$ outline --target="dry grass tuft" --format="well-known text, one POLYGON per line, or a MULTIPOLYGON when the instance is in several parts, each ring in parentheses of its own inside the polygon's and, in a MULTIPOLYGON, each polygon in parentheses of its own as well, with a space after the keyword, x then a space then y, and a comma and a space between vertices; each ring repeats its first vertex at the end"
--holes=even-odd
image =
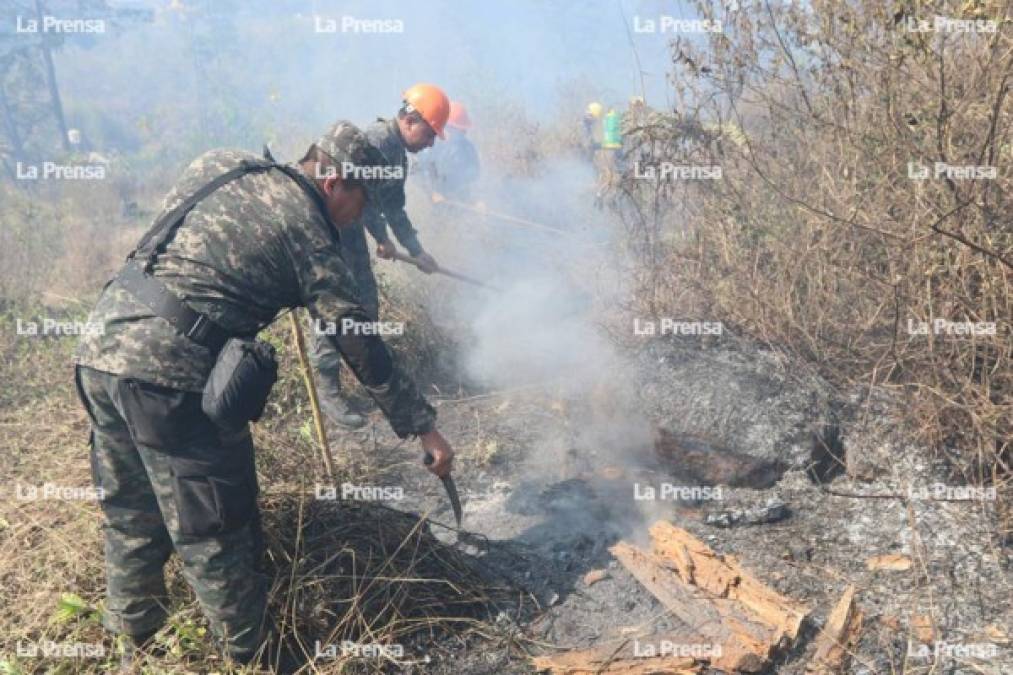
MULTIPOLYGON (((434 657, 433 642, 452 635, 461 643, 473 637, 492 637, 495 629, 488 621, 510 605, 515 592, 491 579, 472 557, 436 540, 427 521, 383 506, 322 501, 311 496, 286 494, 265 498, 266 529, 269 533, 268 554, 273 572, 272 606, 284 648, 299 660, 311 660, 319 646, 332 645, 340 656, 342 644, 385 645, 388 651, 379 661, 398 667, 428 663, 434 657)), ((361 660, 347 655, 325 665, 334 668, 361 660)))

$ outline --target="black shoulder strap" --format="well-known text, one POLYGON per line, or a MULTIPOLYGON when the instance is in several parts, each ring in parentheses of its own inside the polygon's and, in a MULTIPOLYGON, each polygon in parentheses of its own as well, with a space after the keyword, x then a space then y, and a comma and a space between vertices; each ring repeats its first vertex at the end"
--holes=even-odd
POLYGON ((203 186, 171 211, 159 218, 144 236, 138 246, 128 257, 127 263, 116 278, 122 287, 151 309, 154 314, 166 320, 181 334, 216 353, 232 335, 205 315, 195 311, 175 295, 159 280, 149 273, 158 255, 171 240, 189 212, 203 199, 225 184, 251 172, 258 172, 276 168, 293 180, 314 202, 331 233, 340 244, 338 231, 331 220, 322 196, 302 173, 290 166, 277 164, 265 146, 265 159, 261 161, 244 160, 235 168, 217 177, 203 186))
POLYGON ((227 183, 249 173, 265 171, 275 166, 273 162, 242 160, 238 166, 226 172, 204 185, 173 209, 156 220, 135 249, 128 257, 127 263, 115 279, 122 287, 151 309, 154 314, 166 320, 181 334, 217 354, 232 334, 205 315, 194 310, 176 296, 159 280, 149 273, 158 255, 171 240, 189 212, 202 200, 227 183))
POLYGON ((177 206, 158 219, 144 236, 134 251, 129 255, 128 259, 142 258, 144 269, 149 271, 157 256, 172 239, 188 213, 202 200, 227 183, 249 173, 268 170, 276 165, 272 162, 243 160, 238 166, 218 176, 203 186, 177 206))
POLYGON ((340 240, 340 230, 332 221, 326 205, 319 191, 302 172, 289 165, 277 163, 266 144, 263 149, 264 160, 271 162, 273 167, 283 172, 300 187, 316 206, 329 231, 335 238, 339 245, 337 250, 341 251, 340 240))
POLYGON ((331 233, 340 239, 340 231, 332 221, 328 210, 323 198, 318 190, 309 180, 305 175, 290 165, 277 165, 275 166, 290 178, 311 198, 331 233))

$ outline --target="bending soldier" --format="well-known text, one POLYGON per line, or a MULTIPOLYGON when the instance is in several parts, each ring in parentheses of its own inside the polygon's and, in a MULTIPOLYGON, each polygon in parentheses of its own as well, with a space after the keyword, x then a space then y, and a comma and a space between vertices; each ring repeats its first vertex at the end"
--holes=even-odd
MULTIPOLYGON (((91 456, 94 481, 103 491, 107 585, 104 625, 142 645, 166 620, 168 606, 162 568, 174 550, 181 557, 185 579, 192 586, 214 634, 234 661, 249 662, 265 638, 266 579, 258 572, 261 540, 253 446, 248 423, 222 425, 208 417, 205 384, 239 338, 252 338, 285 308, 304 306, 315 320, 336 325, 373 320, 342 257, 339 230, 354 222, 375 194, 374 169, 386 162, 354 125, 340 121, 313 145, 298 165, 279 165, 239 151, 211 150, 192 163, 166 198, 164 211, 123 269, 104 290, 89 320, 103 324, 104 332, 84 336, 75 357, 78 391, 92 421, 91 456)), ((365 331, 338 332, 326 338, 376 402, 400 437, 418 436, 435 461, 428 469, 441 477, 449 471, 454 453, 435 427, 435 412, 380 338, 365 331)))

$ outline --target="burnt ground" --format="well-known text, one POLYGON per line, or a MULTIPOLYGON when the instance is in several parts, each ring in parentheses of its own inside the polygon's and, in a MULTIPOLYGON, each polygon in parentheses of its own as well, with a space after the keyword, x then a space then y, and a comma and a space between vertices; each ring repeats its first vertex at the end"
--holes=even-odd
MULTIPOLYGON (((458 452, 455 475, 464 503, 465 533, 458 535, 440 482, 421 467, 417 442, 399 442, 376 411, 366 431, 334 435, 332 447, 344 480, 363 485, 404 488, 404 499, 380 503, 405 512, 430 514, 432 533, 470 562, 470 571, 505 589, 476 629, 458 634, 421 629, 405 639, 403 667, 380 659, 351 665, 358 672, 504 673, 533 671, 527 656, 662 633, 676 620, 612 558, 607 548, 620 539, 644 542, 648 525, 663 517, 692 532, 719 553, 734 555, 757 577, 812 610, 799 645, 780 655, 770 671, 801 674, 813 649, 812 637, 846 587, 853 583, 866 620, 850 671, 874 673, 1003 673, 1013 671, 1009 550, 999 544, 995 501, 938 501, 931 499, 934 484, 961 485, 896 423, 896 403, 877 393, 872 405, 857 406, 857 394, 835 391, 786 356, 728 339, 707 342, 652 340, 625 352, 621 379, 612 372, 572 385, 571 378, 471 395, 435 396, 442 430, 458 452), (695 500, 637 499, 667 484, 698 488, 734 484, 695 500), (814 437, 824 437, 836 452, 846 452, 850 474, 837 471, 815 450, 814 437), (901 554, 912 561, 907 570, 869 570, 867 560, 883 554, 901 554), (582 577, 590 570, 606 570, 606 578, 588 587, 582 577), (814 483, 807 469, 818 459, 825 484, 814 483)), ((88 613, 61 624, 51 617, 63 593, 79 594, 90 609, 100 605, 103 585, 99 511, 95 503, 17 500, 7 491, 0 503, 0 598, 7 613, 1 658, 8 658, 19 640, 57 639, 113 645, 88 613)), ((86 420, 73 398, 67 361, 70 344, 56 349, 31 342, 12 377, 27 385, 13 390, 0 416, 3 483, 88 485, 86 420)), ((317 475, 306 411, 293 397, 302 385, 289 362, 270 429, 257 430, 264 510, 275 540, 292 539, 303 509, 276 507, 297 482, 317 475)), ((335 549, 314 552, 300 570, 341 549, 357 503, 314 525, 335 549)), ((191 595, 172 565, 170 579, 181 624, 167 635, 172 640, 203 625, 191 595)), ((107 672, 106 661, 66 663, 27 659, 22 672, 107 672)), ((208 672, 208 641, 194 638, 185 644, 185 659, 206 666, 150 672, 208 672)), ((314 590, 314 576, 306 574, 300 588, 306 598, 347 598, 314 590)), ((348 672, 342 664, 317 662, 315 672, 348 672)), ((370 535, 358 538, 359 553, 371 546, 370 535)), ((336 615, 322 605, 324 625, 336 615)))
MULTIPOLYGON (((590 646, 624 637, 642 640, 678 622, 612 558, 607 548, 620 539, 644 542, 648 525, 663 517, 693 533, 720 553, 733 555, 760 579, 812 609, 799 643, 779 656, 772 671, 801 674, 813 649, 813 637, 846 586, 854 583, 865 623, 850 671, 858 673, 1013 673, 1013 614, 1009 550, 999 543, 994 500, 940 501, 931 498, 936 485, 961 485, 892 421, 890 399, 879 395, 876 405, 854 408, 857 397, 839 394, 784 356, 730 340, 701 345, 667 340, 645 343, 628 362, 632 377, 641 380, 632 400, 610 409, 609 391, 568 391, 554 383, 437 401, 441 429, 458 453, 455 475, 464 504, 464 536, 436 527, 441 539, 478 558, 484 567, 530 593, 532 601, 499 614, 499 639, 479 645, 446 645, 457 657, 431 664, 426 671, 465 673, 532 672, 523 654, 590 646), (642 499, 648 486, 660 493, 663 485, 751 484, 748 476, 709 471, 692 452, 685 466, 655 450, 654 427, 708 437, 696 447, 711 448, 716 463, 726 454, 777 461, 777 476, 754 487, 723 487, 719 499, 642 499), (854 475, 824 468, 825 484, 816 483, 810 471, 829 428, 833 447, 847 454, 854 475), (899 554, 912 561, 908 570, 870 570, 867 560, 883 554, 899 554), (634 426, 618 418, 631 404, 642 416, 634 426), (589 586, 582 579, 590 570, 606 570, 606 579, 589 586)), ((405 498, 390 505, 451 525, 453 517, 439 481, 419 468, 412 456, 416 445, 398 443, 375 412, 368 431, 337 436, 334 446, 365 476, 405 487, 405 498)))

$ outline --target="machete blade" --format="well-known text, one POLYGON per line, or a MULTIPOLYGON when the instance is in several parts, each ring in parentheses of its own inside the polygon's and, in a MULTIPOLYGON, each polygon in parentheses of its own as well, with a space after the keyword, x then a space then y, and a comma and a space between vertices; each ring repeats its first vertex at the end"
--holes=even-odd
POLYGON ((458 528, 460 528, 463 520, 463 514, 459 496, 454 480, 450 474, 441 478, 450 501, 458 528))
MULTIPOLYGON (((457 488, 452 476, 449 473, 445 476, 441 477, 441 481, 450 500, 457 526, 460 528, 463 518, 463 513, 457 488)), ((427 450, 424 456, 423 463, 428 466, 433 463, 434 458, 427 450)))

